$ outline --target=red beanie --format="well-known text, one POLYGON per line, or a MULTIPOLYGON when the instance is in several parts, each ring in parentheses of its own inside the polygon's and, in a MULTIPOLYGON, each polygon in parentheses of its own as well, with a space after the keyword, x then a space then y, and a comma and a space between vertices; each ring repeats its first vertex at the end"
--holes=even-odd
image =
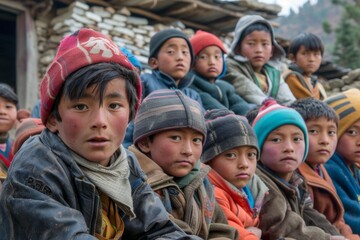
POLYGON ((215 46, 219 47, 225 54, 227 52, 221 40, 213 34, 210 33, 205 31, 199 30, 195 33, 195 35, 190 38, 190 42, 191 42, 195 57, 196 56, 197 56, 200 51, 209 46, 215 46))
MULTIPOLYGON (((130 70, 134 70, 134 66, 130 62, 126 56, 119 50, 119 47, 106 36, 101 33, 91 29, 83 28, 70 35, 63 38, 59 45, 56 55, 54 59, 48 68, 40 84, 41 104, 41 120, 46 126, 47 119, 52 109, 53 105, 58 93, 67 77, 72 73, 83 67, 97 63, 104 62, 114 62, 130 70)), ((139 106, 141 98, 141 83, 139 77, 135 87, 139 100, 136 107, 136 111, 139 106)))

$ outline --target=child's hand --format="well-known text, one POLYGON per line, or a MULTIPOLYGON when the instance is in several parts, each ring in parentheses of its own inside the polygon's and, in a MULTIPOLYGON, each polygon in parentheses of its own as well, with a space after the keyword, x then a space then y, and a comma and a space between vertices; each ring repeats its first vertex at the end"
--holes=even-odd
POLYGON ((333 240, 348 240, 346 237, 342 236, 331 236, 330 239, 333 240))
POLYGON ((260 240, 262 233, 261 229, 260 229, 256 227, 249 227, 245 229, 250 232, 251 232, 256 235, 260 240))

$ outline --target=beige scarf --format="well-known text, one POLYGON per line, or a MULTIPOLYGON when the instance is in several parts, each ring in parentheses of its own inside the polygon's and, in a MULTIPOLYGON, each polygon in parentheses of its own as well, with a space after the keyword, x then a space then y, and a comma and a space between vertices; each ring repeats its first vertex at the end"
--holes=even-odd
POLYGON ((97 163, 91 162, 85 159, 74 152, 72 154, 79 167, 90 180, 100 191, 104 193, 116 203, 118 207, 126 213, 131 219, 135 217, 135 214, 133 210, 133 201, 132 197, 131 186, 128 178, 129 178, 130 171, 127 159, 127 154, 125 148, 121 145, 111 158, 109 167, 105 167, 97 163))

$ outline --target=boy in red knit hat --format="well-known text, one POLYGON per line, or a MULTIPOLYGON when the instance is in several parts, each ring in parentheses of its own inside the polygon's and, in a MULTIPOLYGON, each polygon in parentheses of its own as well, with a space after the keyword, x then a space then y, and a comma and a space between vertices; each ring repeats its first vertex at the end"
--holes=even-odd
POLYGON ((245 115, 247 111, 256 106, 248 103, 238 95, 237 95, 233 86, 227 82, 220 79, 224 74, 226 70, 226 66, 224 56, 226 54, 226 50, 221 40, 211 33, 200 30, 198 30, 194 36, 190 40, 194 52, 195 58, 193 70, 195 74, 195 79, 190 87, 198 92, 201 98, 203 105, 206 110, 217 109, 228 109, 239 115, 245 115))
POLYGON ((147 183, 135 157, 122 146, 122 142, 128 122, 133 118, 140 103, 141 93, 141 84, 133 66, 114 43, 106 36, 93 30, 84 28, 64 38, 59 45, 58 50, 41 83, 41 120, 46 127, 41 134, 28 140, 17 153, 6 180, 0 197, 0 230, 3 239, 138 239, 145 236, 149 239, 165 238, 172 239, 186 238, 186 234, 168 218, 166 211, 147 183))

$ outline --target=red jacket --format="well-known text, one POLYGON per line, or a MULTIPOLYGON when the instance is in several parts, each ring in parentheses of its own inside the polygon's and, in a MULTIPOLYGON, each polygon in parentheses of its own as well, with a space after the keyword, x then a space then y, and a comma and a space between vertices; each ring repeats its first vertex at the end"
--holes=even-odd
POLYGON ((258 225, 259 221, 258 213, 260 212, 260 208, 265 194, 268 190, 264 183, 256 185, 264 187, 259 191, 257 196, 253 196, 255 203, 255 208, 251 209, 247 199, 241 192, 236 190, 235 187, 231 187, 229 183, 220 176, 215 170, 211 170, 208 175, 208 177, 214 186, 215 188, 215 196, 217 201, 223 210, 228 220, 229 225, 233 226, 238 230, 239 234, 239 239, 254 240, 258 240, 257 236, 250 232, 245 229, 248 227, 255 227, 258 225))

